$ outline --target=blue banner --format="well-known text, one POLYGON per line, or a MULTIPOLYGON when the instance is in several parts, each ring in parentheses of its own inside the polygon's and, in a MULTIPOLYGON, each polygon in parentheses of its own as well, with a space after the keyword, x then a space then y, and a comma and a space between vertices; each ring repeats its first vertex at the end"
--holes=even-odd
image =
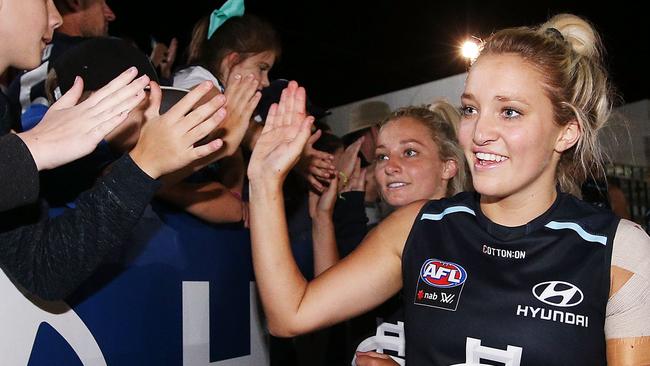
POLYGON ((65 302, 44 302, 26 297, 2 274, 0 281, 0 290, 3 294, 0 316, 4 330, 0 330, 0 351, 3 365, 49 366, 54 365, 118 365, 122 366, 163 365, 180 365, 187 366, 268 364, 268 356, 254 291, 249 232, 240 225, 211 225, 183 212, 159 204, 153 209, 148 209, 134 233, 132 243, 113 256, 65 302))

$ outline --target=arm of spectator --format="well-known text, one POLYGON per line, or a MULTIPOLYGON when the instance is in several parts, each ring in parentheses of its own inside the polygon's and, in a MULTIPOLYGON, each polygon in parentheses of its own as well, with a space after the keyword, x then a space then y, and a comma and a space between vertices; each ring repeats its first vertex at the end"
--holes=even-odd
POLYGON ((356 248, 369 231, 367 226, 368 220, 365 210, 365 174, 366 170, 360 167, 360 159, 357 157, 354 171, 349 179, 347 186, 340 194, 343 199, 337 200, 334 210, 333 218, 335 227, 336 239, 341 257, 345 257, 356 248))
POLYGON ((314 258, 314 275, 317 276, 338 262, 339 257, 335 235, 333 219, 332 217, 337 196, 338 178, 333 178, 324 193, 319 194, 309 190, 309 209, 312 225, 312 235, 314 258))
POLYGON ((32 129, 18 134, 28 148, 39 171, 54 168, 84 156, 93 151, 101 140, 117 126, 125 120, 129 112, 141 102, 145 96, 144 88, 149 82, 148 76, 143 76, 133 81, 137 73, 137 69, 131 68, 92 95, 81 103, 77 104, 83 90, 83 82, 81 78, 77 78, 72 88, 55 103, 51 106, 41 122, 32 129))
MULTIPOLYGON (((67 211, 62 215, 0 234, 0 262, 7 275, 29 291, 45 299, 62 299, 90 275, 112 249, 125 243, 159 183, 153 180, 160 175, 177 169, 216 150, 221 144, 212 142, 204 146, 194 148, 194 143, 216 127, 225 114, 218 112, 224 101, 217 98, 188 114, 193 105, 212 87, 207 83, 188 94, 167 113, 151 121, 146 125, 134 150, 115 164, 107 175, 102 178, 94 188, 79 197, 75 209, 67 211)), ((157 113, 162 93, 156 83, 151 83, 151 109, 145 113, 157 113)))
POLYGON ((193 215, 211 223, 231 223, 243 221, 246 225, 247 217, 247 206, 241 199, 245 171, 243 155, 240 150, 236 154, 221 160, 219 164, 217 182, 200 183, 175 182, 169 185, 167 180, 159 192, 158 196, 193 215))
POLYGON ((13 134, 0 137, 0 173, 0 186, 3 187, 0 196, 0 211, 8 210, 23 205, 35 202, 39 194, 39 176, 37 167, 27 147, 17 135, 13 134))
POLYGON ((190 183, 182 182, 170 187, 164 187, 159 191, 159 195, 162 199, 171 203, 183 209, 189 213, 201 219, 209 222, 218 224, 223 223, 233 223, 242 221, 243 217, 243 205, 241 199, 221 184, 217 182, 201 183, 190 183))
POLYGON ((0 265, 7 275, 15 282, 37 296, 49 300, 61 299, 69 294, 93 272, 107 254, 127 241, 133 228, 156 190, 159 184, 136 166, 129 156, 124 156, 115 163, 109 173, 105 176, 90 190, 81 194, 76 203, 76 208, 65 211, 62 215, 0 234, 0 265))

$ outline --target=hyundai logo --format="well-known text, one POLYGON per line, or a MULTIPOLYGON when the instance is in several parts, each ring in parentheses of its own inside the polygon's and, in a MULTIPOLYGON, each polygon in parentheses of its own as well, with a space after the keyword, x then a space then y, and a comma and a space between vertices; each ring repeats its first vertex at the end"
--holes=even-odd
POLYGON ((533 295, 542 302, 551 305, 561 307, 571 307, 580 304, 584 298, 582 291, 574 285, 563 281, 549 281, 547 282, 540 283, 533 287, 533 295))

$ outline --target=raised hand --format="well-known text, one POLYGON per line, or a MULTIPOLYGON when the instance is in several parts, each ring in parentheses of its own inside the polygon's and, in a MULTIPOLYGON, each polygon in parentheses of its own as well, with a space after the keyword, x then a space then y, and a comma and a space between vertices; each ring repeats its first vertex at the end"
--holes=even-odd
POLYGON ((367 168, 361 168, 361 161, 358 157, 353 161, 356 161, 353 172, 344 186, 339 189, 340 193, 352 191, 360 191, 365 192, 366 180, 366 176, 367 168))
POLYGON ((221 137, 224 142, 224 148, 221 154, 230 156, 237 150, 248 128, 253 113, 261 98, 261 94, 258 90, 259 82, 252 74, 244 77, 236 73, 230 77, 227 83, 228 86, 225 92, 228 114, 225 120, 215 132, 217 137, 221 137))
POLYGON ((334 156, 325 152, 320 151, 314 148, 313 145, 320 137, 322 133, 319 129, 309 138, 304 148, 299 161, 297 164, 296 169, 310 184, 313 188, 319 192, 323 192, 325 189, 323 182, 329 182, 336 174, 336 168, 333 164, 334 156))
POLYGON ((339 180, 335 177, 330 182, 329 186, 320 194, 317 193, 311 190, 309 192, 309 211, 311 219, 330 218, 332 217, 337 197, 337 188, 339 180))
POLYGON ((309 138, 311 128, 314 118, 306 115, 306 94, 304 88, 298 86, 295 81, 291 81, 282 93, 279 105, 273 104, 269 111, 265 125, 253 151, 247 172, 252 185, 257 182, 281 185, 288 172, 298 160, 303 149, 309 138))
POLYGON ((212 154, 222 146, 222 141, 217 139, 200 146, 195 146, 196 142, 204 138, 219 125, 226 115, 224 104, 226 98, 222 95, 218 95, 200 106, 194 109, 195 104, 214 87, 211 82, 204 82, 190 92, 177 103, 167 112, 160 117, 159 110, 162 97, 160 87, 152 81, 151 86, 150 106, 145 113, 147 122, 143 127, 138 142, 130 154, 135 163, 146 173, 153 178, 178 170, 197 160, 212 154))
POLYGON ((363 135, 353 143, 347 147, 337 162, 337 169, 339 173, 344 180, 344 184, 340 185, 339 190, 344 191, 349 186, 348 181, 353 175, 358 158, 357 157, 364 139, 363 135))
POLYGON ((138 73, 136 68, 131 68, 123 73, 108 84, 77 105, 83 91, 83 82, 82 78, 77 78, 71 89, 52 105, 39 124, 32 129, 17 135, 25 142, 30 151, 39 170, 51 169, 75 160, 86 155, 94 150, 99 142, 116 127, 125 120, 129 112, 139 104, 145 97, 144 87, 149 83, 149 77, 143 76, 134 81, 138 73))

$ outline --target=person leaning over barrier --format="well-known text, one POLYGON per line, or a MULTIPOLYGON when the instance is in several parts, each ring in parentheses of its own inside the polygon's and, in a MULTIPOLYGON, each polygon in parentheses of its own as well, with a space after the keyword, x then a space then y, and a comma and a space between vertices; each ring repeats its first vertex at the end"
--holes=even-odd
MULTIPOLYGON (((43 299, 62 299, 88 276, 111 250, 123 244, 158 186, 157 178, 187 165, 218 150, 222 144, 218 139, 196 148, 194 144, 216 128, 225 115, 224 97, 216 97, 190 113, 194 105, 214 87, 209 83, 205 83, 191 92, 168 112, 152 121, 143 132, 136 146, 116 162, 111 171, 77 201, 77 207, 57 217, 18 227, 0 234, 0 266, 13 281, 43 299)), ((38 125, 29 131, 0 137, 0 185, 5 188, 0 197, 0 210, 4 211, 36 201, 39 189, 38 171, 54 168, 83 156, 94 150, 103 137, 124 121, 128 115, 145 97, 144 87, 149 85, 152 91, 152 103, 159 101, 160 89, 145 76, 135 79, 138 74, 137 68, 130 68, 84 101, 77 104, 83 89, 83 80, 77 77, 73 87, 52 106, 38 125)), ((39 66, 42 49, 51 40, 54 29, 61 25, 61 18, 51 0, 0 0, 0 73, 10 66, 21 69, 30 69, 39 66)), ((6 96, 0 95, 0 116, 11 118, 6 96)), ((158 114, 154 105, 151 113, 158 114)))

